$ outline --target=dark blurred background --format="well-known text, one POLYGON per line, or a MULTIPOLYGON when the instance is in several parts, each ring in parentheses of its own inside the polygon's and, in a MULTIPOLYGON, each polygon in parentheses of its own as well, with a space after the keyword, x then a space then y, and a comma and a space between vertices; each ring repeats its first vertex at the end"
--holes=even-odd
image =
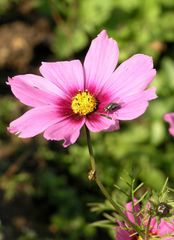
POLYGON ((174 0, 166 0, 80 0, 0 0, 0 240, 50 240, 54 239, 63 240, 105 240, 114 238, 114 229, 107 231, 89 226, 91 222, 101 219, 102 216, 91 212, 87 204, 91 202, 103 202, 104 200, 94 183, 88 182, 87 175, 89 167, 89 157, 83 130, 81 136, 77 143, 67 149, 63 148, 60 142, 48 142, 41 136, 23 140, 9 134, 6 129, 9 123, 26 111, 26 107, 16 100, 12 95, 9 88, 6 84, 7 77, 19 74, 30 73, 39 74, 38 69, 41 61, 68 60, 76 58, 83 60, 91 41, 102 29, 106 29, 111 37, 117 40, 120 48, 120 62, 136 53, 144 53, 152 56, 158 72, 154 85, 157 87, 158 99, 151 103, 145 114, 136 120, 129 122, 122 122, 120 131, 111 133, 101 133, 92 135, 94 149, 102 180, 110 191, 115 191, 113 185, 116 183, 121 185, 120 176, 124 177, 128 174, 133 174, 139 182, 143 181, 149 187, 155 190, 160 189, 168 175, 170 186, 174 185, 174 141, 169 135, 167 130, 168 126, 163 120, 163 114, 170 111, 174 111, 174 0))

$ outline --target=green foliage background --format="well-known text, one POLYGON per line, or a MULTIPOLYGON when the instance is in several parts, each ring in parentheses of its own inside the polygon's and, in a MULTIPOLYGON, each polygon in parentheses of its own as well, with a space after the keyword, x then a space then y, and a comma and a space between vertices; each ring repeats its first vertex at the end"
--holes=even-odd
MULTIPOLYGON (((145 114, 136 120, 129 122, 122 122, 120 131, 109 133, 92 134, 93 144, 98 166, 102 180, 112 193, 114 183, 120 184, 120 176, 125 176, 129 173, 153 189, 159 190, 168 176, 170 180, 170 186, 174 186, 174 140, 168 134, 167 125, 163 120, 164 113, 174 111, 174 0, 106 0, 30 0, 31 13, 46 19, 49 23, 53 34, 49 44, 50 51, 46 59, 42 59, 42 53, 39 59, 44 60, 56 59, 60 60, 76 58, 83 60, 91 40, 102 29, 106 29, 111 37, 117 40, 120 48, 120 62, 138 52, 151 55, 158 72, 156 79, 152 84, 157 87, 158 99, 152 102, 145 114)), ((27 109, 15 99, 5 84, 8 75, 21 73, 7 68, 1 68, 1 80, 2 92, 0 98, 0 195, 2 200, 0 204, 1 232, 1 239, 33 240, 62 239, 74 240, 113 239, 114 229, 110 235, 100 230, 90 227, 89 223, 101 217, 90 212, 87 202, 104 201, 96 186, 87 180, 87 174, 89 167, 89 158, 83 129, 78 143, 64 150, 59 142, 48 142, 40 136, 27 140, 22 140, 9 134, 6 129, 10 121, 18 117, 27 109)), ((13 10, 26 2, 22 0, 0 0, 0 18, 9 19, 5 17, 13 14, 13 10)), ((30 67, 24 71, 29 73, 30 67)), ((2 21, 2 25, 6 23, 2 21)))

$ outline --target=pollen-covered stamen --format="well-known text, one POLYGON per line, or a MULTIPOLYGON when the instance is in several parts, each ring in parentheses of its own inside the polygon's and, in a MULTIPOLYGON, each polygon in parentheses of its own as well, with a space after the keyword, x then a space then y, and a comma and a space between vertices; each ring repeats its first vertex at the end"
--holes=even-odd
POLYGON ((97 106, 97 102, 94 96, 89 93, 88 90, 84 90, 86 91, 79 91, 72 99, 71 107, 73 112, 76 114, 78 114, 84 116, 90 113, 94 112, 97 106))

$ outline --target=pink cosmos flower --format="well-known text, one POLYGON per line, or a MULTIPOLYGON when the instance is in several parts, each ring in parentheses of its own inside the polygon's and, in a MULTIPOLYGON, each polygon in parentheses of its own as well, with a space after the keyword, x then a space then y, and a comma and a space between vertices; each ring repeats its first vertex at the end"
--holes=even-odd
POLYGON ((164 116, 164 120, 168 122, 170 125, 169 129, 169 133, 173 136, 174 136, 174 113, 166 113, 164 116))
MULTIPOLYGON (((158 223, 156 217, 154 217, 151 219, 149 231, 150 233, 151 239, 158 240, 156 239, 169 240, 174 240, 174 220, 171 222, 169 222, 163 219, 162 218, 159 224, 158 223)), ((116 240, 143 240, 140 236, 134 235, 135 231, 130 231, 123 222, 119 222, 118 221, 119 225, 117 228, 116 236, 116 240)), ((129 219, 132 223, 135 223, 135 218, 133 212, 132 202, 130 202, 126 204, 126 211, 125 213, 129 219)), ((136 220, 139 225, 143 225, 146 226, 147 224, 147 218, 146 221, 142 215, 138 215, 137 219, 136 220)), ((137 213, 141 212, 140 211, 140 206, 137 204, 136 206, 136 201, 138 200, 135 200, 135 206, 134 211, 137 213)))
POLYGON ((8 83, 11 87, 13 94, 23 103, 33 108, 17 119, 10 123, 8 130, 12 133, 18 134, 19 137, 24 138, 32 137, 43 132, 44 137, 48 140, 64 140, 64 147, 74 143, 79 136, 81 127, 85 124, 89 130, 93 132, 106 131, 113 131, 119 129, 119 120, 130 120, 136 118, 144 113, 148 105, 149 101, 156 98, 155 89, 154 87, 147 89, 147 87, 154 78, 156 74, 151 57, 141 54, 136 54, 124 62, 115 69, 118 59, 119 52, 117 44, 112 38, 108 38, 107 32, 104 29, 92 42, 85 58, 83 65, 77 60, 58 62, 43 62, 40 68, 41 77, 33 74, 19 75, 9 79, 8 83))

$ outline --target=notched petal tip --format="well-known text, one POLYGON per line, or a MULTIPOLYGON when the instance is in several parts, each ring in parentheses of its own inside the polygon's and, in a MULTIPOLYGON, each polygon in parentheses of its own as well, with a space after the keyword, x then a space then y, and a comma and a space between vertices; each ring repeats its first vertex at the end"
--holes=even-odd
MULTIPOLYGON (((109 37, 107 32, 104 28, 97 36, 97 38, 102 38, 101 39, 101 40, 105 40, 114 41, 112 42, 116 43, 117 46, 117 41, 111 37, 109 37)), ((92 39, 95 40, 96 38, 92 39)), ((118 48, 118 46, 116 47, 118 48)), ((118 49, 116 50, 118 51, 118 49)))
POLYGON ((104 29, 96 36, 99 37, 108 37, 107 31, 104 29))
POLYGON ((174 113, 166 113, 164 116, 164 120, 169 123, 169 132, 173 137, 174 135, 174 113))
POLYGON ((15 135, 20 138, 28 138, 22 135, 22 131, 18 129, 18 127, 12 124, 14 123, 12 121, 9 126, 10 127, 7 127, 8 132, 15 135))
MULTIPOLYGON (((157 73, 156 69, 155 68, 152 68, 151 72, 152 71, 152 74, 154 79, 157 73)), ((153 67, 153 66, 152 66, 153 67)))
POLYGON ((148 91, 148 101, 158 98, 158 96, 156 92, 157 91, 156 87, 153 87, 148 90, 145 91, 148 91))
POLYGON ((58 141, 62 142, 63 147, 66 148, 72 144, 74 143, 72 142, 71 142, 65 138, 59 139, 55 138, 57 137, 52 137, 44 132, 43 136, 46 140, 51 141, 58 141))
POLYGON ((144 67, 145 65, 147 69, 153 69, 154 65, 152 56, 146 55, 147 54, 137 53, 139 54, 135 54, 129 59, 131 59, 136 62, 139 63, 143 64, 144 62, 144 67))
POLYGON ((75 143, 76 142, 70 142, 68 139, 68 142, 65 138, 63 141, 65 141, 63 143, 63 147, 66 148, 75 143))
POLYGON ((18 130, 15 126, 14 127, 11 123, 8 128, 7 126, 7 130, 9 133, 17 135, 19 138, 20 136, 20 131, 18 131, 18 130))
POLYGON ((10 77, 8 77, 6 83, 7 85, 11 85, 13 80, 13 76, 12 78, 10 77))
POLYGON ((57 62, 48 62, 42 61, 40 67, 39 68, 40 74, 41 72, 41 71, 45 64, 46 66, 50 64, 55 64, 57 62))
POLYGON ((56 137, 51 137, 51 135, 48 135, 48 134, 44 132, 43 136, 46 140, 51 141, 61 141, 64 148, 66 148, 71 145, 75 143, 77 139, 76 138, 73 142, 71 139, 71 136, 67 137, 68 138, 65 137, 59 138, 55 136, 56 137))

